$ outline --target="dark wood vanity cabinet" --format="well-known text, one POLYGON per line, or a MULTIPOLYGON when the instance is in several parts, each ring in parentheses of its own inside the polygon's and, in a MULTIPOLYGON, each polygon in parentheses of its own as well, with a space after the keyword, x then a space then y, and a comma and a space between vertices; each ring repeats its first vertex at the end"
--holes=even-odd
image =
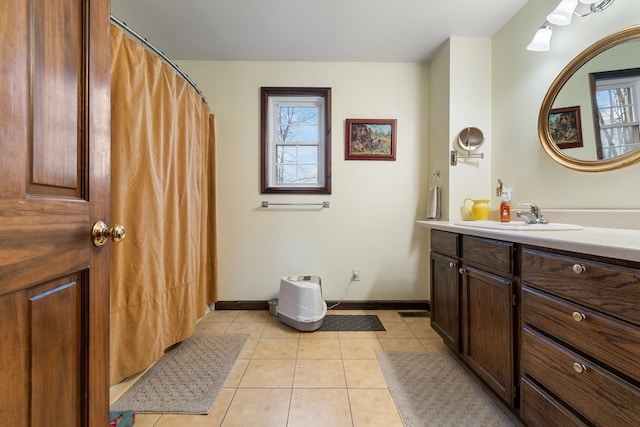
POLYGON ((633 265, 621 265, 615 261, 591 259, 568 253, 554 252, 532 247, 524 247, 522 251, 522 285, 521 390, 520 417, 529 426, 569 425, 640 426, 640 271, 633 265))
POLYGON ((640 426, 640 263, 631 262, 452 232, 431 229, 431 305, 432 326, 475 374, 513 409, 527 426, 640 426))
POLYGON ((431 322, 433 329, 439 333, 446 345, 456 352, 472 371, 488 385, 500 398, 513 407, 515 394, 514 332, 514 244, 435 230, 431 230, 431 322))
POLYGON ((460 288, 458 250, 458 235, 453 233, 431 230, 431 245, 430 264, 431 278, 430 282, 431 308, 430 318, 432 328, 439 333, 446 345, 458 354, 460 347, 460 288))
POLYGON ((515 369, 514 334, 516 320, 514 275, 515 269, 515 247, 513 243, 462 235, 461 240, 461 280, 462 284, 461 309, 462 357, 470 369, 490 387, 504 402, 514 408, 516 392, 515 369))

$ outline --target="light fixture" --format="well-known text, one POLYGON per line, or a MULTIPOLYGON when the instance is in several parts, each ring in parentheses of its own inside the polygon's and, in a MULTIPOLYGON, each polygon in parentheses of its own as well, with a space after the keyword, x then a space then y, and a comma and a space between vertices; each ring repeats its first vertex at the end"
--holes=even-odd
POLYGON ((547 21, 536 32, 533 39, 529 45, 527 46, 527 50, 534 51, 548 51, 550 48, 550 40, 552 35, 552 31, 551 27, 547 21))
POLYGON ((562 0, 555 10, 547 16, 547 21, 552 24, 562 26, 570 24, 573 15, 575 10, 578 5, 578 0, 562 0))
POLYGON ((614 0, 604 0, 600 1, 586 0, 579 0, 582 2, 586 4, 590 4, 590 12, 587 13, 583 15, 578 15, 582 17, 595 12, 601 12, 613 3, 614 0))
POLYGON ((569 25, 574 15, 578 17, 584 17, 593 13, 602 11, 612 4, 614 0, 561 0, 559 4, 547 17, 545 22, 537 31, 532 41, 527 47, 528 50, 537 51, 548 51, 550 48, 550 41, 552 33, 551 24, 562 26, 569 25), (577 13, 576 9, 579 3, 589 5, 589 11, 585 13, 577 13))

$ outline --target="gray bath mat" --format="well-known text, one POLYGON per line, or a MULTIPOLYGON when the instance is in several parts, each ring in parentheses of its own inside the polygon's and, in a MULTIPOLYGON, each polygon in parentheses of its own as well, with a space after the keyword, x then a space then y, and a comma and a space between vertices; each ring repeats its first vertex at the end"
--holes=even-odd
POLYGON ((377 351, 377 358, 391 393, 405 426, 447 426, 484 427, 515 426, 512 421, 449 352, 413 352, 377 351))
POLYGON ((322 331, 385 331, 385 329, 377 315, 327 315, 324 319, 322 326, 317 330, 322 331))
POLYGON ((231 369, 249 335, 205 334, 196 334, 170 350, 154 365, 119 399, 111 407, 112 411, 132 410, 139 413, 205 414, 209 412, 231 369))

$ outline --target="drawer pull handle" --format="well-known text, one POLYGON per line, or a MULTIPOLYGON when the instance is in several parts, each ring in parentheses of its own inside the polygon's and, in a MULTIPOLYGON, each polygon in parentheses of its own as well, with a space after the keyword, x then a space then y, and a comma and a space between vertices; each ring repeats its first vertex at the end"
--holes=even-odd
POLYGON ((575 310, 572 314, 573 319, 578 322, 582 322, 586 317, 584 314, 576 311, 575 310))
POLYGON ((573 369, 578 373, 582 373, 586 371, 586 367, 582 364, 575 362, 573 364, 573 369))
POLYGON ((574 264, 572 268, 573 270, 576 274, 580 274, 586 271, 586 267, 582 265, 578 264, 574 264))

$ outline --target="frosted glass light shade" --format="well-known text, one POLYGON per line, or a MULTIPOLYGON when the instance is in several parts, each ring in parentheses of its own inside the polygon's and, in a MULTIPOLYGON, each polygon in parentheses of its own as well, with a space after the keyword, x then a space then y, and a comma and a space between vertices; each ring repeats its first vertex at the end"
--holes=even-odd
POLYGON ((534 51, 546 51, 550 50, 550 41, 552 34, 552 29, 548 26, 543 26, 537 30, 531 43, 527 46, 527 50, 534 51))
POLYGON ((574 11, 578 4, 578 0, 562 0, 555 10, 547 16, 547 21, 553 24, 562 26, 570 24, 574 11))
POLYGON ((588 4, 593 4, 598 3, 603 0, 578 0, 581 2, 579 3, 588 4))

